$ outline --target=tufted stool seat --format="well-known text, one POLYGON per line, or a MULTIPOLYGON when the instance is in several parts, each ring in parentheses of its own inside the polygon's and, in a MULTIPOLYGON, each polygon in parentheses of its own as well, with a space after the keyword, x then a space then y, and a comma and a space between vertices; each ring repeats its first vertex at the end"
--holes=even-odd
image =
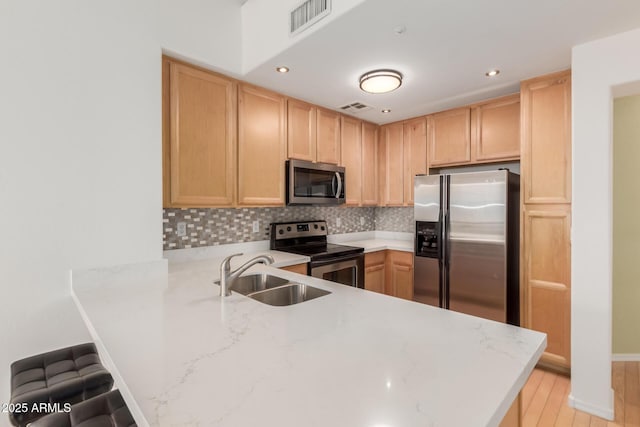
POLYGON ((31 424, 30 427, 136 427, 135 422, 122 397, 118 390, 114 390, 109 392, 89 399, 85 401, 71 406, 70 411, 50 414, 39 419, 31 424))
POLYGON ((65 404, 73 404, 111 390, 114 381, 109 373, 100 362, 95 345, 91 343, 86 343, 33 356, 14 362, 11 366, 11 405, 14 410, 9 414, 11 422, 17 426, 23 426, 53 411, 59 410, 65 404))

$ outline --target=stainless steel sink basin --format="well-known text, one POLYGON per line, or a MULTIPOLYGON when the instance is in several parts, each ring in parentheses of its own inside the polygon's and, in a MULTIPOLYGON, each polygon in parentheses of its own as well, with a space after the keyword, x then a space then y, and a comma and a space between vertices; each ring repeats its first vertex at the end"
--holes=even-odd
POLYGON ((274 306, 286 306, 296 304, 323 296, 332 293, 330 292, 307 285, 296 283, 290 283, 278 287, 261 291, 247 295, 251 298, 260 302, 274 306))
POLYGON ((243 295, 249 295, 249 294, 280 286, 281 286, 290 282, 286 279, 270 275, 262 273, 264 274, 252 274, 236 278, 231 285, 231 290, 239 293, 243 295))

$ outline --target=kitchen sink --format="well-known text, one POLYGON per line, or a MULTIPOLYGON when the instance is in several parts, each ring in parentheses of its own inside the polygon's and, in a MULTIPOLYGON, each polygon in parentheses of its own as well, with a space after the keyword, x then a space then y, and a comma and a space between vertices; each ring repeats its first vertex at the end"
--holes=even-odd
POLYGON ((286 306, 296 304, 323 296, 332 293, 330 292, 307 285, 296 283, 288 283, 288 284, 246 295, 257 301, 274 306, 286 306))
POLYGON ((289 280, 262 273, 264 274, 252 274, 236 278, 231 285, 231 290, 239 293, 245 295, 281 286, 289 283, 289 280))

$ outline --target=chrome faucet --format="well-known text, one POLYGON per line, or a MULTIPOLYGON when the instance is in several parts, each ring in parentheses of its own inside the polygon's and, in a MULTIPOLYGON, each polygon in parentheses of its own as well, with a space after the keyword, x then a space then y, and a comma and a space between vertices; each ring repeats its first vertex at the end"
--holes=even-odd
POLYGON ((220 296, 231 296, 231 287, 235 279, 239 277, 242 273, 252 266, 258 263, 262 263, 266 265, 272 264, 274 261, 273 257, 269 255, 260 255, 251 259, 232 272, 230 266, 230 260, 234 257, 243 255, 242 253, 233 254, 225 258, 222 262, 220 268, 220 296))

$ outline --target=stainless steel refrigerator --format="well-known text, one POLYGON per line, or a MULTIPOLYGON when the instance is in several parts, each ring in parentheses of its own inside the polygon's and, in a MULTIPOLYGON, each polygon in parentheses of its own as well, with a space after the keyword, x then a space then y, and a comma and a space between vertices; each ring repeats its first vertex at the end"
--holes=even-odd
POLYGON ((414 183, 415 247, 414 270, 414 300, 420 302, 488 319, 519 325, 519 176, 506 170, 442 175, 416 175, 414 183))

